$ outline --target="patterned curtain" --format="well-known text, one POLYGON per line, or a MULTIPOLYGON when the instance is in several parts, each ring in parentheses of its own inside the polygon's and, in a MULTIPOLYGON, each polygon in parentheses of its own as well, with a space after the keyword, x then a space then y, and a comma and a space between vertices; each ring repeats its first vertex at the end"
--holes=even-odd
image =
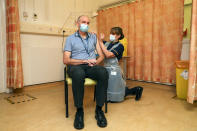
POLYGON ((7 77, 7 87, 10 88, 22 88, 23 86, 23 76, 22 63, 21 50, 20 31, 19 15, 18 4, 18 0, 6 0, 6 20, 7 31, 6 29, 7 37, 7 77))
POLYGON ((98 33, 102 32, 107 36, 109 36, 110 28, 114 26, 118 26, 122 27, 126 38, 128 39, 128 56, 129 56, 127 68, 128 68, 127 77, 136 80, 140 80, 156 82, 167 83, 175 83, 175 61, 180 59, 182 44, 182 37, 184 14, 184 0, 141 0, 128 4, 104 10, 99 11, 97 20, 98 33))
POLYGON ((188 93, 187 101, 190 103, 193 103, 194 100, 197 100, 197 76, 196 78, 197 72, 197 49, 196 51, 197 47, 197 0, 193 0, 192 12, 192 16, 191 33, 191 42, 190 55, 189 76, 188 93))

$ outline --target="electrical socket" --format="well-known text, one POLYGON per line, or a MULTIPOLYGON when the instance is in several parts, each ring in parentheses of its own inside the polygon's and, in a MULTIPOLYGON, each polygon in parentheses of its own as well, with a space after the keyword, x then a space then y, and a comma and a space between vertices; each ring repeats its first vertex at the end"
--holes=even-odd
POLYGON ((39 16, 35 13, 34 12, 33 17, 34 21, 37 21, 38 17, 39 16))
POLYGON ((28 14, 25 10, 23 13, 23 18, 26 20, 28 18, 28 14))

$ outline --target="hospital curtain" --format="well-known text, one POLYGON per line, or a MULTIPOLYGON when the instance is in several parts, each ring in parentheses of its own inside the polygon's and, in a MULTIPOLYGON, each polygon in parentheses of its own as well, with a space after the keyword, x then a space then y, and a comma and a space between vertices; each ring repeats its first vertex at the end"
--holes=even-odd
POLYGON ((197 47, 197 0, 193 0, 192 12, 192 16, 191 33, 191 40, 190 55, 189 72, 189 77, 188 94, 187 100, 189 103, 193 103, 194 100, 197 100, 197 76, 196 78, 197 72, 197 49, 196 51, 197 47))
POLYGON ((184 12, 184 0, 170 0, 166 1, 162 0, 141 0, 135 2, 104 10, 98 11, 98 33, 103 32, 107 36, 109 36, 109 32, 111 27, 116 26, 122 27, 126 38, 128 39, 128 56, 129 56, 127 68, 128 70, 127 74, 128 78, 135 80, 139 80, 156 82, 167 83, 175 83, 175 61, 180 59, 181 50, 182 44, 183 16, 184 12))
POLYGON ((6 31, 7 43, 6 48, 7 56, 7 87, 10 88, 22 88, 23 86, 23 76, 22 63, 21 50, 20 31, 19 15, 18 4, 18 0, 6 0, 6 31))

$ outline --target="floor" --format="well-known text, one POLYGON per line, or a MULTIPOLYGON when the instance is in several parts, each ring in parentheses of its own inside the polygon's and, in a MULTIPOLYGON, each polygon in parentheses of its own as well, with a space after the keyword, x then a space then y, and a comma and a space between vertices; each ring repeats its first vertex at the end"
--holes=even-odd
MULTIPOLYGON (((93 88, 89 87, 85 88, 85 97, 84 101, 85 119, 84 117, 85 126, 84 131, 130 131, 197 131, 197 103, 191 104, 187 103, 185 100, 181 100, 175 97, 175 87, 150 83, 139 82, 135 81, 127 81, 129 87, 138 86, 144 87, 144 92, 141 100, 136 102, 134 97, 128 97, 124 102, 120 103, 108 103, 108 112, 106 115, 108 122, 108 126, 105 128, 99 128, 96 123, 94 116, 95 104, 93 101, 93 88)), ((26 87, 22 90, 16 91, 16 94, 0 94, 0 131, 74 131, 73 125, 75 110, 73 103, 72 92, 70 87, 69 90, 69 111, 70 115, 69 118, 65 118, 64 90, 63 82, 57 82, 55 83, 45 84, 26 87), (12 104, 4 98, 15 95, 20 94, 28 94, 34 97, 29 97, 30 100, 24 102, 12 104), (38 99, 31 100, 35 97, 38 99)))

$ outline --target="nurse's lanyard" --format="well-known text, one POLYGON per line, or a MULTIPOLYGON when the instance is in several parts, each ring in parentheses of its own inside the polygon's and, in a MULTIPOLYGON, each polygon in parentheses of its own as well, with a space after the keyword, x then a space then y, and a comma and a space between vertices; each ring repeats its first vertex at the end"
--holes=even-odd
POLYGON ((88 33, 87 36, 87 47, 86 45, 79 33, 78 31, 78 33, 80 38, 82 42, 87 54, 90 56, 89 54, 88 47, 89 42, 88 33))

